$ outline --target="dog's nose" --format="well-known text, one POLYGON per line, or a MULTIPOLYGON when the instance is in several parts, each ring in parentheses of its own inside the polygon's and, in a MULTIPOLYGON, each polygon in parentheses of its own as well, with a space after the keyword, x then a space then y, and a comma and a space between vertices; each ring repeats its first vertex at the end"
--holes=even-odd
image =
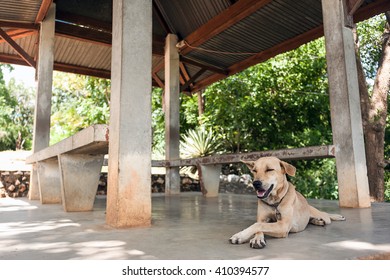
POLYGON ((262 187, 262 182, 258 180, 254 181, 253 180, 253 185, 256 190, 263 188, 262 187))

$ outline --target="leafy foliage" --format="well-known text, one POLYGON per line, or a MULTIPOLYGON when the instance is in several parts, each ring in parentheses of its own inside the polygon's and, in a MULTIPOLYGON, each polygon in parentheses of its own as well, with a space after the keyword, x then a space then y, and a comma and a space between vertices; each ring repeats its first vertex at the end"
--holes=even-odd
POLYGON ((35 93, 33 89, 27 88, 22 84, 16 84, 15 79, 11 79, 7 86, 4 82, 2 68, 9 68, 12 72, 12 67, 7 65, 0 64, 0 150, 30 149, 32 144, 32 133, 35 93))
MULTIPOLYGON (((180 142, 181 148, 180 146, 181 158, 190 158, 203 157, 211 155, 221 151, 221 147, 220 143, 217 138, 213 133, 214 132, 210 129, 207 130, 203 125, 195 129, 189 129, 186 133, 182 135, 182 138, 180 142)), ((192 178, 198 179, 197 167, 191 166, 181 167, 181 173, 189 176, 192 178)))
POLYGON ((211 129, 206 130, 205 127, 201 126, 196 129, 192 129, 188 130, 186 134, 182 135, 182 139, 180 143, 181 145, 180 151, 183 158, 191 158, 208 156, 217 153, 220 149, 221 146, 216 137, 213 133, 211 129))
POLYGON ((223 139, 231 152, 262 150, 323 144, 331 142, 331 133, 328 95, 323 40, 318 40, 301 47, 293 52, 283 54, 212 85, 205 91, 206 105, 205 113, 202 119, 205 124, 213 127, 223 139))
POLYGON ((99 124, 108 123, 109 117, 110 81, 93 77, 59 72, 55 72, 53 82, 52 112, 51 121, 51 145, 92 124, 99 124))

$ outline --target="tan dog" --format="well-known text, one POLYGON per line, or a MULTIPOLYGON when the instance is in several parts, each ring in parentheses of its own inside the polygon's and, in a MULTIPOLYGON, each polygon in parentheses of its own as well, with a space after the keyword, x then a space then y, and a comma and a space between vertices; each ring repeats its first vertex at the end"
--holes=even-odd
POLYGON ((299 232, 304 230, 309 222, 316 225, 321 225, 330 224, 332 220, 346 220, 343 216, 336 214, 330 214, 320 211, 309 205, 307 201, 300 193, 295 190, 295 186, 287 180, 286 175, 294 176, 297 168, 275 157, 264 157, 254 161, 244 162, 249 168, 254 175, 253 184, 257 194, 258 200, 257 222, 242 231, 237 233, 230 238, 231 243, 236 244, 241 244, 249 241, 252 248, 261 249, 267 245, 263 234, 280 238, 287 237, 289 232, 299 232))

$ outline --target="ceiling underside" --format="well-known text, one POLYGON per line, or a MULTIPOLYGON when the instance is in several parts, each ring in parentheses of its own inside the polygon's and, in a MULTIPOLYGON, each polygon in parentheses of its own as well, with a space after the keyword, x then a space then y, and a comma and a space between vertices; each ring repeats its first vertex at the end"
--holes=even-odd
MULTIPOLYGON (((165 38, 168 33, 175 33, 179 39, 181 91, 195 92, 214 82, 268 59, 276 55, 296 48, 323 35, 321 0, 160 0, 153 0, 153 44, 152 77, 153 85, 163 87, 164 83, 164 46, 165 38)), ((110 78, 111 54, 112 0, 56 0, 56 14, 54 68, 56 70, 106 78, 110 78)), ((35 66, 37 60, 39 23, 43 20, 52 1, 48 0, 0 0, 0 62, 6 63, 35 66)), ((348 10, 356 22, 390 10, 390 0, 348 0, 348 10)))

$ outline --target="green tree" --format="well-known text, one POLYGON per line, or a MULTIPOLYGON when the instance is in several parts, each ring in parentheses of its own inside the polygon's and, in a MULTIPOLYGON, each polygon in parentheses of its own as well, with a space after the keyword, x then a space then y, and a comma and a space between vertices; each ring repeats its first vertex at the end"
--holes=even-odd
POLYGON ((35 93, 34 89, 25 87, 24 84, 17 84, 14 78, 12 78, 7 86, 5 83, 2 70, 7 68, 11 71, 13 70, 12 66, 0 64, 0 150, 30 149, 32 142, 32 134, 34 103, 34 99, 35 93))
MULTIPOLYGON (((383 201, 385 198, 386 188, 384 167, 386 166, 384 158, 389 149, 384 140, 389 137, 386 133, 388 125, 388 96, 390 92, 390 11, 384 16, 378 16, 364 22, 358 26, 356 40, 358 74, 359 78, 359 85, 362 113, 363 126, 365 142, 367 165, 367 171, 371 198, 376 201, 383 201)), ((386 184, 389 192, 389 183, 386 184)))
POLYGON ((51 133, 50 142, 53 144, 92 124, 109 123, 110 80, 102 79, 93 77, 60 72, 55 72, 53 80, 52 114, 51 119, 51 133))
POLYGON ((202 118, 205 125, 212 126, 226 143, 231 152, 239 152, 327 144, 331 142, 331 135, 329 105, 327 90, 326 65, 323 38, 302 46, 294 51, 283 54, 212 85, 205 92, 205 112, 202 118))

